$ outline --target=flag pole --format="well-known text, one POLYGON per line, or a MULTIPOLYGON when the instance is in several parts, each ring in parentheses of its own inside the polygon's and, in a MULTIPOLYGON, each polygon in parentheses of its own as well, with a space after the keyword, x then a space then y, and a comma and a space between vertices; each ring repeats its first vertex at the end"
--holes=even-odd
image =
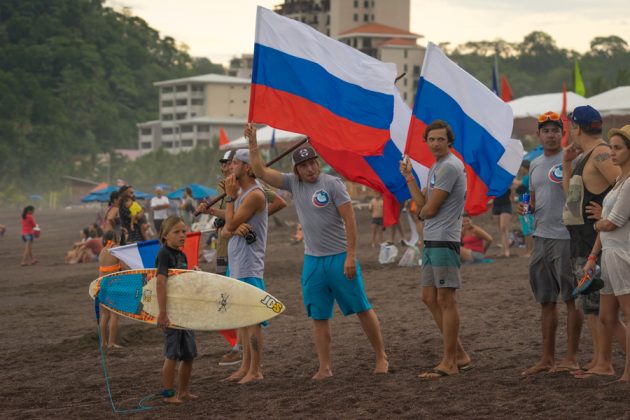
MULTIPOLYGON (((269 167, 273 165, 283 158, 288 155, 301 146, 305 143, 309 141, 309 137, 306 137, 285 151, 275 158, 266 163, 265 166, 269 167)), ((221 200, 226 197, 226 193, 224 193, 211 200, 204 199, 200 203, 206 204, 207 208, 211 207, 215 204, 221 200)), ((199 212, 195 212, 194 215, 195 217, 199 215, 199 212)))

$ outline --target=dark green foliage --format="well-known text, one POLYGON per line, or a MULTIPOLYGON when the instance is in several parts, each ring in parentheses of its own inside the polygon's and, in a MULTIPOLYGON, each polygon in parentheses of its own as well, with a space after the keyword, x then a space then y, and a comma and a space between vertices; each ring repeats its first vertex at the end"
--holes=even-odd
POLYGON ((142 19, 118 13, 106 7, 98 0, 1 0, 0 5, 0 185, 18 182, 42 190, 59 184, 61 175, 87 175, 94 170, 95 154, 118 148, 137 148, 137 123, 155 118, 158 113, 158 90, 152 84, 157 81, 203 73, 223 73, 223 68, 205 59, 194 60, 186 53, 178 49, 172 37, 162 37, 142 19), (93 156, 84 162, 86 156, 93 156))

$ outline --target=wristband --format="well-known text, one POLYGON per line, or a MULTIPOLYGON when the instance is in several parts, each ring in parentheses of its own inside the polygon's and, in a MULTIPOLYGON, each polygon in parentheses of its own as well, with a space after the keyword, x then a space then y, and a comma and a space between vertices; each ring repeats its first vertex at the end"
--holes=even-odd
POLYGON ((412 182, 410 181, 415 181, 415 178, 413 177, 407 177, 409 178, 405 178, 407 183, 412 182))
POLYGON ((597 259, 597 255, 593 254, 590 254, 587 259, 589 261, 596 261, 597 259))

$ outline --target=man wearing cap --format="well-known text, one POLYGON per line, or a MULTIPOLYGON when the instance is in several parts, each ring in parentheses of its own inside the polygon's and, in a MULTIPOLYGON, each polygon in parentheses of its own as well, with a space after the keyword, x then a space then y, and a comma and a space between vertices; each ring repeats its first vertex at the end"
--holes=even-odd
POLYGON ((336 300, 344 315, 357 314, 363 329, 375 352, 377 362, 373 373, 388 373, 388 364, 378 319, 365 294, 360 269, 356 260, 357 227, 350 198, 341 179, 321 173, 317 155, 314 149, 305 145, 293 151, 293 173, 283 173, 264 166, 257 144, 255 126, 247 124, 244 134, 249 141, 251 164, 256 176, 273 186, 292 192, 298 217, 304 233, 305 255, 301 281, 305 308, 308 316, 313 319, 315 344, 320 368, 312 379, 319 380, 332 376, 331 352, 331 333, 330 320, 333 314, 333 307, 336 300))
MULTIPOLYGON (((224 276, 229 275, 228 270, 228 240, 221 235, 222 228, 218 226, 217 231, 217 242, 216 273, 224 276)), ((219 160, 221 172, 224 178, 218 183, 217 190, 220 196, 225 193, 225 179, 232 174, 232 161, 237 150, 231 150, 225 152, 222 158, 219 160)), ((286 201, 279 196, 274 191, 263 184, 260 184, 268 204, 268 217, 287 206, 286 201)), ((219 362, 219 366, 229 366, 239 364, 242 359, 242 341, 239 336, 238 341, 230 351, 223 356, 219 362)), ((201 213, 206 213, 217 217, 220 226, 225 222, 226 196, 219 202, 217 207, 208 208, 202 201, 196 210, 201 213)))
POLYGON ((169 198, 163 195, 162 188, 158 186, 155 190, 156 195, 150 199, 150 206, 153 212, 153 222, 156 230, 156 234, 159 235, 161 229, 162 221, 168 217, 168 210, 170 207, 169 198))
MULTIPOLYGON (((265 291, 263 276, 266 245, 268 216, 267 211, 267 202, 264 193, 251 172, 249 150, 241 149, 235 152, 231 165, 232 169, 232 174, 226 177, 225 182, 225 224, 220 235, 229 239, 228 246, 228 255, 230 266, 230 276, 265 291)), ((238 380, 241 384, 263 379, 261 368, 262 342, 261 325, 254 325, 238 329, 238 333, 243 343, 244 351, 241 367, 226 380, 238 380)))
POLYGON ((530 210, 534 215, 535 224, 533 249, 529 262, 529 273, 530 285, 536 301, 542 306, 542 357, 536 364, 523 371, 523 376, 549 371, 578 369, 577 354, 582 322, 581 312, 577 308, 571 293, 576 283, 571 271, 570 248, 570 235, 562 221, 562 208, 565 202, 565 194, 562 186, 563 174, 562 168, 563 160, 562 145, 563 125, 559 115, 553 112, 548 112, 539 116, 537 135, 543 147, 543 154, 532 161, 529 170, 530 204, 519 204, 519 213, 524 214, 530 210), (555 361, 555 338, 558 322, 557 302, 560 297, 565 302, 567 309, 567 354, 556 368, 555 361))
MULTIPOLYGON (((601 206, 604 198, 611 189, 620 173, 620 168, 612 163, 610 156, 610 146, 601 138, 603 122, 601 115, 592 106, 578 106, 569 116, 569 130, 573 143, 564 149, 563 168, 564 175, 563 186, 567 196, 563 212, 563 220, 570 234, 572 266, 576 277, 581 277, 581 269, 589 258, 597 259, 596 255, 590 256, 597 237, 594 225, 601 212, 601 206), (582 150, 579 155, 577 149, 582 150)), ((593 359, 585 366, 592 374, 613 374, 612 364, 608 361, 606 368, 597 363, 600 356, 599 335, 599 290, 582 296, 582 308, 592 336, 593 346, 593 359)), ((613 330, 616 337, 625 343, 624 327, 618 321, 613 330)))

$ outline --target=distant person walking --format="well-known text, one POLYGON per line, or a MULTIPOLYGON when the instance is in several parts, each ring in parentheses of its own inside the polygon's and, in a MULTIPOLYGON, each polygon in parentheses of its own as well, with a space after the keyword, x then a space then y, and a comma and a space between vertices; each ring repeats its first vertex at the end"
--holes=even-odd
POLYGON ((21 231, 22 239, 25 243, 25 246, 21 262, 21 266, 33 265, 38 262, 33 255, 33 244, 36 234, 35 229, 37 224, 33 216, 35 210, 33 206, 29 205, 24 208, 22 214, 22 229, 21 231))
POLYGON ((371 222, 372 228, 372 248, 376 247, 378 243, 379 244, 383 242, 383 199, 381 195, 376 195, 370 202, 368 207, 372 214, 372 218, 371 222))
POLYGON ((196 205, 194 198, 192 196, 192 191, 190 187, 186 187, 184 191, 184 195, 182 201, 180 205, 180 213, 183 220, 187 227, 189 228, 192 226, 196 205))
POLYGON ((110 196, 108 205, 108 209, 105 215, 103 226, 103 233, 114 230, 120 237, 121 231, 121 223, 119 215, 119 206, 120 202, 119 197, 119 191, 114 191, 110 193, 110 196))

